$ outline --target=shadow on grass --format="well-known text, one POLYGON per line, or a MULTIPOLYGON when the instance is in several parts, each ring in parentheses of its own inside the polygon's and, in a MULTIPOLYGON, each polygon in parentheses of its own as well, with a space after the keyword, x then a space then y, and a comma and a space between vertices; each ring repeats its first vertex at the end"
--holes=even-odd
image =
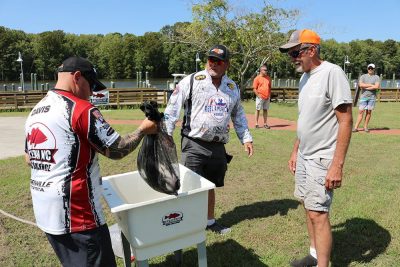
POLYGON ((352 218, 341 224, 336 225, 332 227, 333 233, 333 238, 334 242, 331 261, 333 267, 340 267, 349 266, 352 262, 363 263, 367 263, 371 261, 380 254, 385 251, 391 241, 391 236, 389 232, 372 220, 359 218, 352 218))
POLYGON ((271 128, 277 128, 284 127, 293 126, 290 124, 273 124, 275 125, 270 125, 271 128))
POLYGON ((290 209, 296 209, 300 205, 300 201, 289 199, 281 199, 279 200, 263 201, 241 206, 235 207, 233 210, 223 214, 219 220, 225 224, 231 226, 236 224, 244 220, 250 219, 263 218, 276 215, 278 213, 282 216, 287 214, 290 209))
MULTIPOLYGON (((207 262, 209 267, 222 267, 241 266, 264 267, 268 267, 268 265, 262 263, 252 249, 247 249, 242 246, 233 239, 225 240, 227 241, 212 244, 207 246, 207 262)), ((198 266, 197 249, 193 248, 183 253, 183 260, 181 265, 178 265, 175 261, 175 256, 172 254, 167 256, 165 261, 161 263, 155 264, 150 264, 150 266, 163 267, 169 267, 178 266, 187 267, 198 266)))
POLYGON ((388 127, 378 127, 374 128, 370 128, 370 130, 380 131, 383 130, 390 130, 390 128, 388 127))

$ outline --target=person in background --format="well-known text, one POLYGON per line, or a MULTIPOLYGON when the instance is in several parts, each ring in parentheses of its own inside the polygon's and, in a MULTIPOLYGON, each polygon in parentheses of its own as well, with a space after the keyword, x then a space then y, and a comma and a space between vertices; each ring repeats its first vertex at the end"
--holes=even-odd
POLYGON ((264 121, 263 127, 267 129, 271 129, 270 128, 267 123, 268 111, 270 103, 271 87, 271 79, 268 75, 267 68, 266 64, 264 64, 259 68, 260 72, 258 76, 254 79, 253 84, 253 90, 256 96, 256 123, 255 127, 260 129, 258 122, 260 112, 261 108, 263 111, 263 123, 264 121))
POLYGON ((329 212, 333 197, 333 191, 341 187, 342 183, 344 162, 351 136, 352 118, 352 99, 349 84, 343 70, 338 66, 320 59, 320 37, 313 31, 305 29, 293 31, 288 42, 279 48, 281 52, 288 54, 297 72, 303 72, 299 84, 299 88, 297 136, 288 164, 289 170, 295 177, 295 188, 294 195, 301 200, 304 206, 306 215, 306 222, 310 245, 310 253, 302 259, 294 260, 290 264, 295 267, 311 266, 328 267, 332 246, 332 237, 329 212))
POLYGON ((97 78, 96 71, 91 63, 83 58, 74 56, 66 59, 58 69, 58 80, 54 89, 50 90, 46 95, 33 109, 28 116, 25 127, 26 139, 25 143, 26 161, 31 168, 31 175, 30 186, 34 213, 38 227, 45 232, 47 238, 63 266, 117 266, 112 248, 109 231, 103 214, 100 200, 101 194, 101 177, 98 159, 98 153, 112 159, 120 159, 132 152, 138 145, 145 134, 153 134, 157 132, 157 125, 146 118, 137 129, 123 137, 118 134, 106 121, 99 110, 88 101, 92 93, 106 88, 97 78))
POLYGON ((367 67, 367 74, 362 75, 359 80, 359 86, 362 90, 359 102, 359 111, 356 123, 353 129, 353 132, 358 132, 358 128, 363 118, 364 111, 366 111, 364 126, 364 132, 369 133, 368 125, 371 118, 372 112, 375 106, 377 90, 380 88, 380 80, 379 76, 375 74, 375 65, 371 63, 367 67))
MULTIPOLYGON (((170 99, 164 113, 168 133, 172 135, 179 117, 182 106, 184 107, 184 115, 181 133, 182 139, 182 156, 181 160, 184 165, 193 171, 211 181, 218 187, 224 186, 224 179, 229 158, 225 150, 225 145, 229 140, 229 124, 231 119, 236 132, 249 157, 253 154, 252 137, 248 128, 246 116, 240 101, 240 90, 234 82, 226 76, 226 72, 229 66, 229 51, 224 45, 215 45, 209 51, 206 69, 186 77, 179 82, 170 99)), ((209 191, 208 198, 208 221, 206 229, 221 234, 227 234, 232 229, 216 222, 214 213, 215 205, 215 189, 209 191)))

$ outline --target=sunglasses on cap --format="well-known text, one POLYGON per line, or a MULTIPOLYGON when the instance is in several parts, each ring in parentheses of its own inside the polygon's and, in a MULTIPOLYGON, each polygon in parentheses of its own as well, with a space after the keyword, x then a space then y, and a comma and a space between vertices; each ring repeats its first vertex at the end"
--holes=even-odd
POLYGON ((95 75, 94 73, 90 72, 81 72, 81 75, 88 81, 90 88, 90 89, 92 92, 95 91, 97 86, 94 79, 93 79, 95 75))
POLYGON ((223 60, 213 57, 209 57, 208 60, 209 63, 214 63, 218 65, 222 65, 224 62, 223 60))
POLYGON ((289 51, 287 54, 291 57, 294 58, 298 58, 301 54, 303 52, 307 50, 311 47, 313 46, 307 46, 305 47, 301 47, 300 49, 296 50, 289 51))

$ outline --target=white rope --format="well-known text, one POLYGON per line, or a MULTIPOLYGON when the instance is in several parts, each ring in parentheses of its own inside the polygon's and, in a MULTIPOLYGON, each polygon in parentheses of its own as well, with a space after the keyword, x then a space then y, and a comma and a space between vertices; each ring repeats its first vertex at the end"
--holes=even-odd
POLYGON ((21 222, 27 224, 34 225, 32 226, 37 226, 36 223, 22 219, 15 216, 4 211, 0 209, 0 213, 1 213, 6 216, 21 222))

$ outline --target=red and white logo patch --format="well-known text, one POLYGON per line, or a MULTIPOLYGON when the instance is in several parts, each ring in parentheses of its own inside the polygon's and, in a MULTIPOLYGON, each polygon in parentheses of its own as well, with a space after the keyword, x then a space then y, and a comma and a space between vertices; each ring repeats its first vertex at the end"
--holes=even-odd
POLYGON ((167 214, 162 217, 162 224, 166 226, 167 226, 179 223, 183 220, 183 213, 181 212, 172 212, 167 214))
POLYGON ((42 123, 35 123, 30 126, 30 130, 27 136, 28 152, 31 162, 33 161, 51 163, 55 163, 54 156, 58 149, 56 147, 56 140, 54 135, 47 126, 42 123))

